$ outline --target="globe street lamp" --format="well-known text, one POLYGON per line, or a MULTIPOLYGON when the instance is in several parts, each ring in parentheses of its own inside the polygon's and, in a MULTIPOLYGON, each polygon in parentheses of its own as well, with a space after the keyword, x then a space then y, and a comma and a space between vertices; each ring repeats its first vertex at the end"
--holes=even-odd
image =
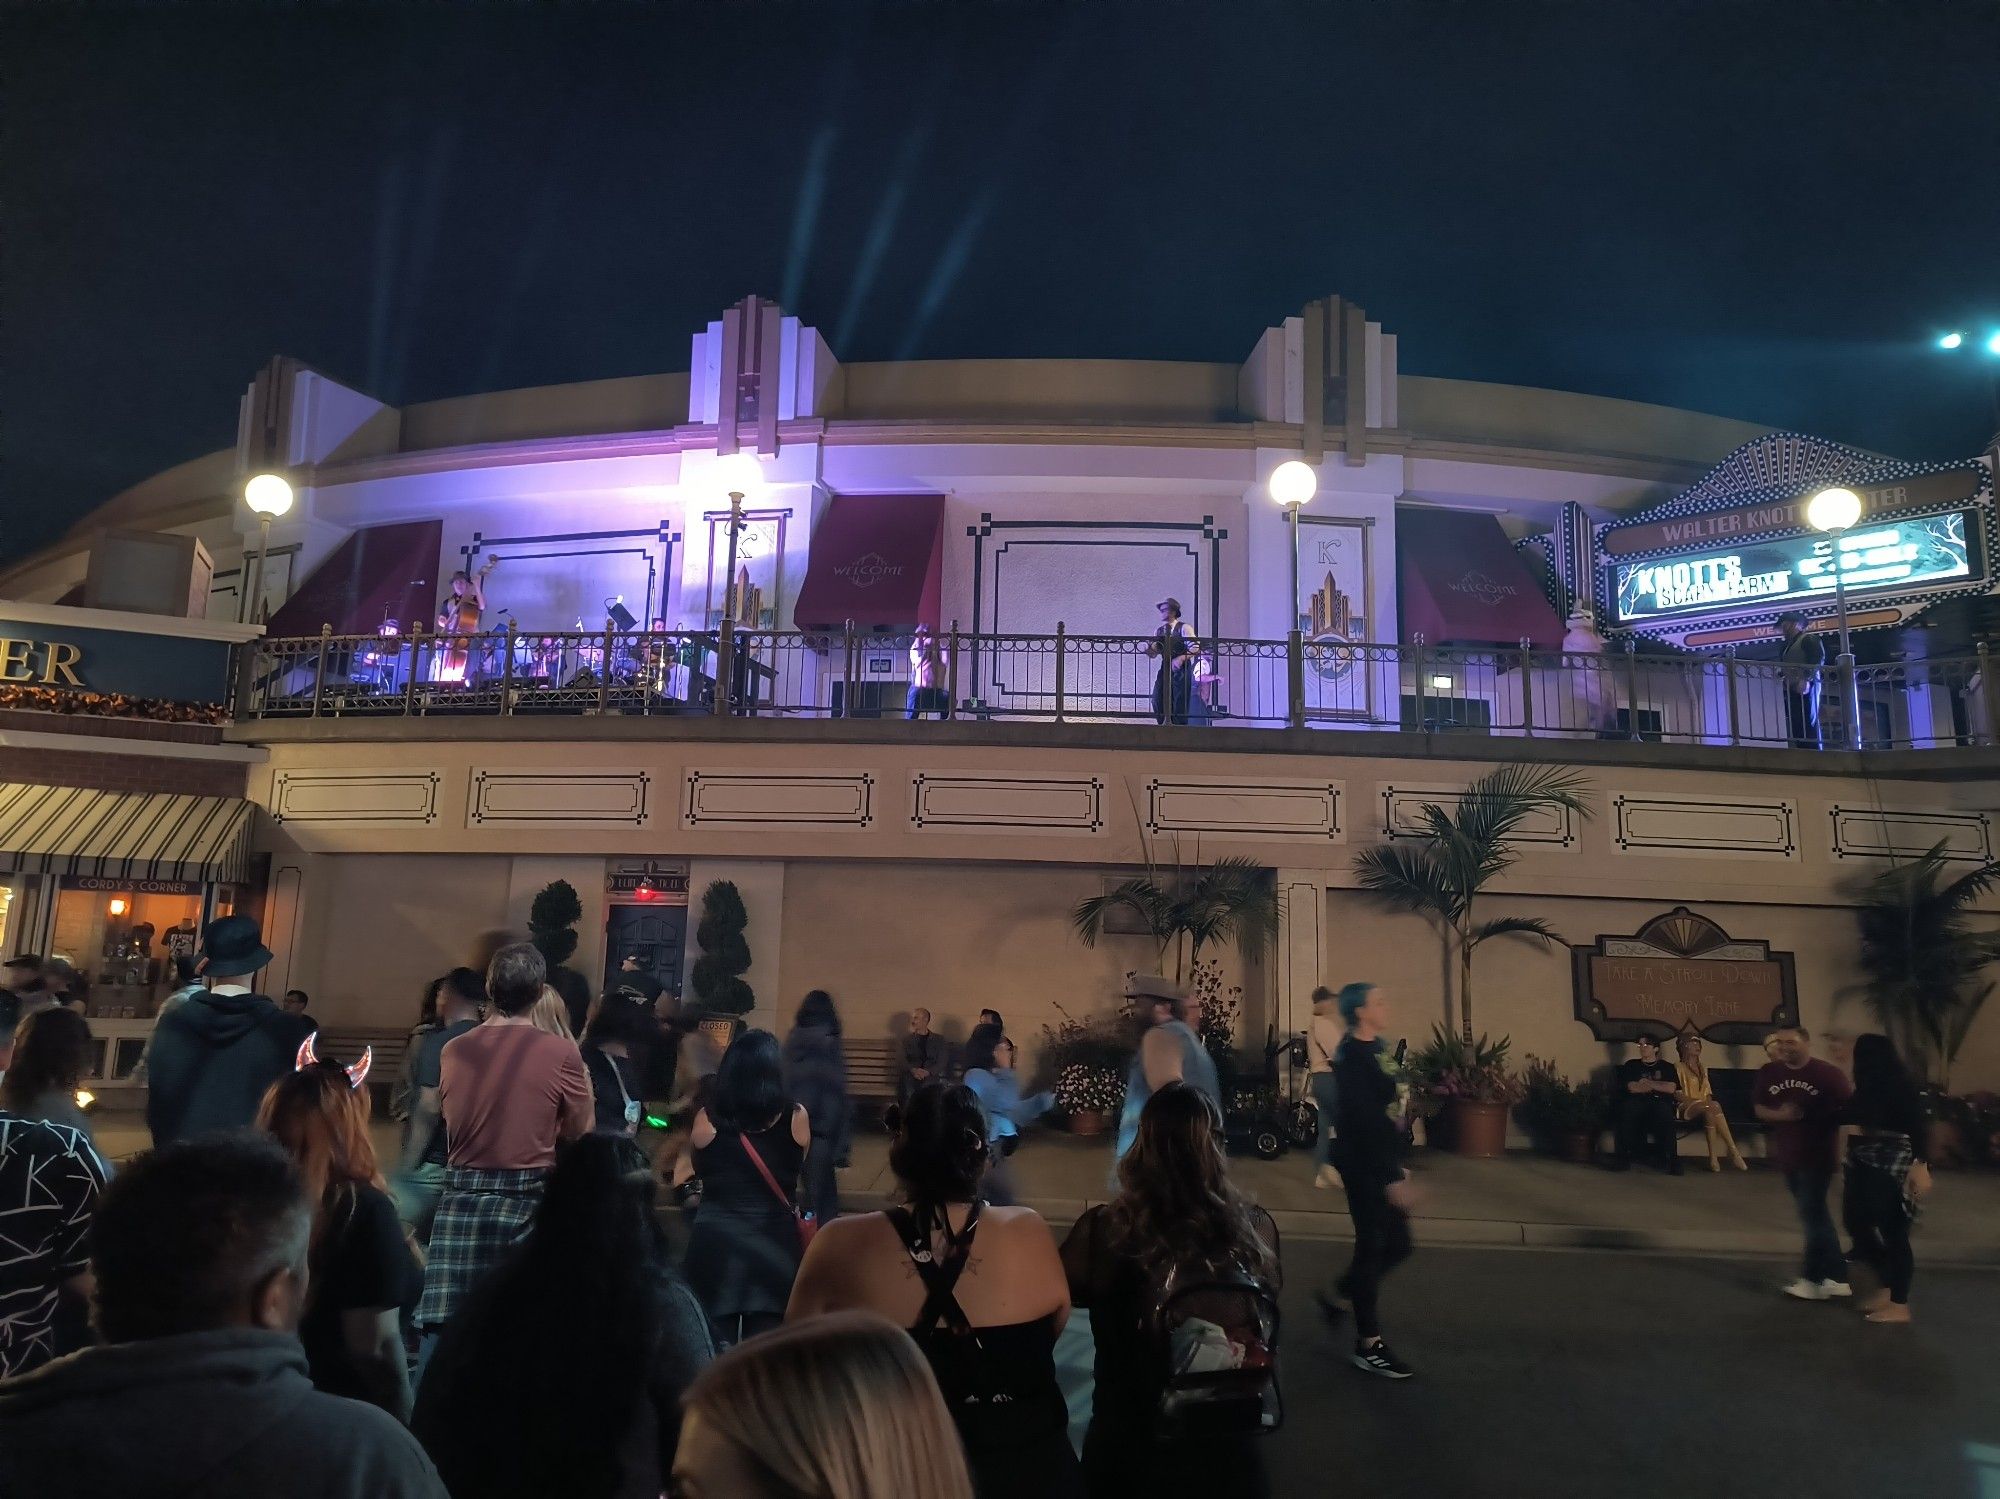
POLYGON ((1273 500, 1286 510, 1291 535, 1291 589, 1288 607, 1287 635, 1297 632, 1300 580, 1300 547, 1299 512, 1314 496, 1317 486, 1317 477, 1312 467, 1298 458, 1281 462, 1272 472, 1266 485, 1273 500))
POLYGON ((1844 557, 1841 538, 1861 517, 1862 505, 1861 497, 1849 488, 1831 487, 1813 495, 1807 506, 1807 519, 1815 529, 1831 536, 1830 557, 1833 570, 1840 639, 1838 669, 1841 678, 1849 748, 1860 749, 1861 743, 1858 688, 1844 593, 1844 557))
POLYGON ((272 522, 290 511, 295 495, 292 486, 281 474, 265 472, 252 476, 244 485, 244 500, 249 509, 258 517, 260 530, 259 543, 250 585, 245 597, 245 620, 254 624, 262 602, 263 579, 272 522))

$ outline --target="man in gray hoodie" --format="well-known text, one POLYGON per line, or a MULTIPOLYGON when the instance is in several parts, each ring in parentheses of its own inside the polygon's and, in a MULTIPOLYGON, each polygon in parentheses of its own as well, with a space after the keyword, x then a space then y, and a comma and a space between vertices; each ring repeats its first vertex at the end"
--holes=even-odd
POLYGON ((274 1140, 247 1132, 176 1143, 139 1157, 118 1175, 99 1201, 93 1232, 94 1314, 103 1343, 0 1384, 0 1495, 58 1499, 176 1499, 197 1494, 209 1499, 447 1499, 446 1491, 418 1442, 383 1410, 315 1390, 296 1331, 304 1299, 311 1215, 294 1165, 274 1140))

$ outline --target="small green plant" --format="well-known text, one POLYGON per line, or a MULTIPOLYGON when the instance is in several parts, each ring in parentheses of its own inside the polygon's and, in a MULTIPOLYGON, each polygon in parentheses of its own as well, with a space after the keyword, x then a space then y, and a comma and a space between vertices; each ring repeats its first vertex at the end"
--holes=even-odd
POLYGON ((577 890, 568 882, 559 879, 544 887, 533 899, 529 915, 530 941, 541 953, 550 971, 560 967, 574 954, 578 944, 576 925, 584 914, 577 890))
POLYGON ((695 937, 701 952, 690 971, 690 984, 702 1008, 712 1014, 739 1015, 749 1012, 755 1002, 753 989, 740 976, 751 967, 751 953, 744 935, 749 917, 737 887, 731 881, 715 881, 705 889, 695 937))
POLYGON ((1521 1125, 1531 1133, 1550 1134, 1595 1130, 1603 1119, 1604 1101, 1599 1090, 1588 1082, 1572 1083, 1552 1061, 1530 1055, 1521 1078, 1522 1096, 1516 1112, 1521 1125))

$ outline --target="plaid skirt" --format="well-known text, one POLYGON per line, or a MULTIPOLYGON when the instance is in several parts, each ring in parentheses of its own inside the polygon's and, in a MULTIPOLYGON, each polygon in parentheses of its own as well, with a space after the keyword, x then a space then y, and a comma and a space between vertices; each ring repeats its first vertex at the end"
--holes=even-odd
POLYGON ((413 1320, 419 1328, 437 1328, 445 1324, 467 1293, 526 1235, 542 1197, 546 1175, 545 1169, 495 1169, 450 1167, 447 1171, 430 1236, 423 1293, 413 1320))

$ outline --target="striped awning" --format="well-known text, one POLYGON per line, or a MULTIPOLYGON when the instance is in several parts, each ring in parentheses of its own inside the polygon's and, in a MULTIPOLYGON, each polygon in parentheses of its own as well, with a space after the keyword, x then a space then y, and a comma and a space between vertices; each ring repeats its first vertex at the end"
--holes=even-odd
POLYGON ((0 783, 0 872, 211 882, 241 882, 247 879, 253 804, 240 798, 166 794, 124 794, 68 787, 0 783))

